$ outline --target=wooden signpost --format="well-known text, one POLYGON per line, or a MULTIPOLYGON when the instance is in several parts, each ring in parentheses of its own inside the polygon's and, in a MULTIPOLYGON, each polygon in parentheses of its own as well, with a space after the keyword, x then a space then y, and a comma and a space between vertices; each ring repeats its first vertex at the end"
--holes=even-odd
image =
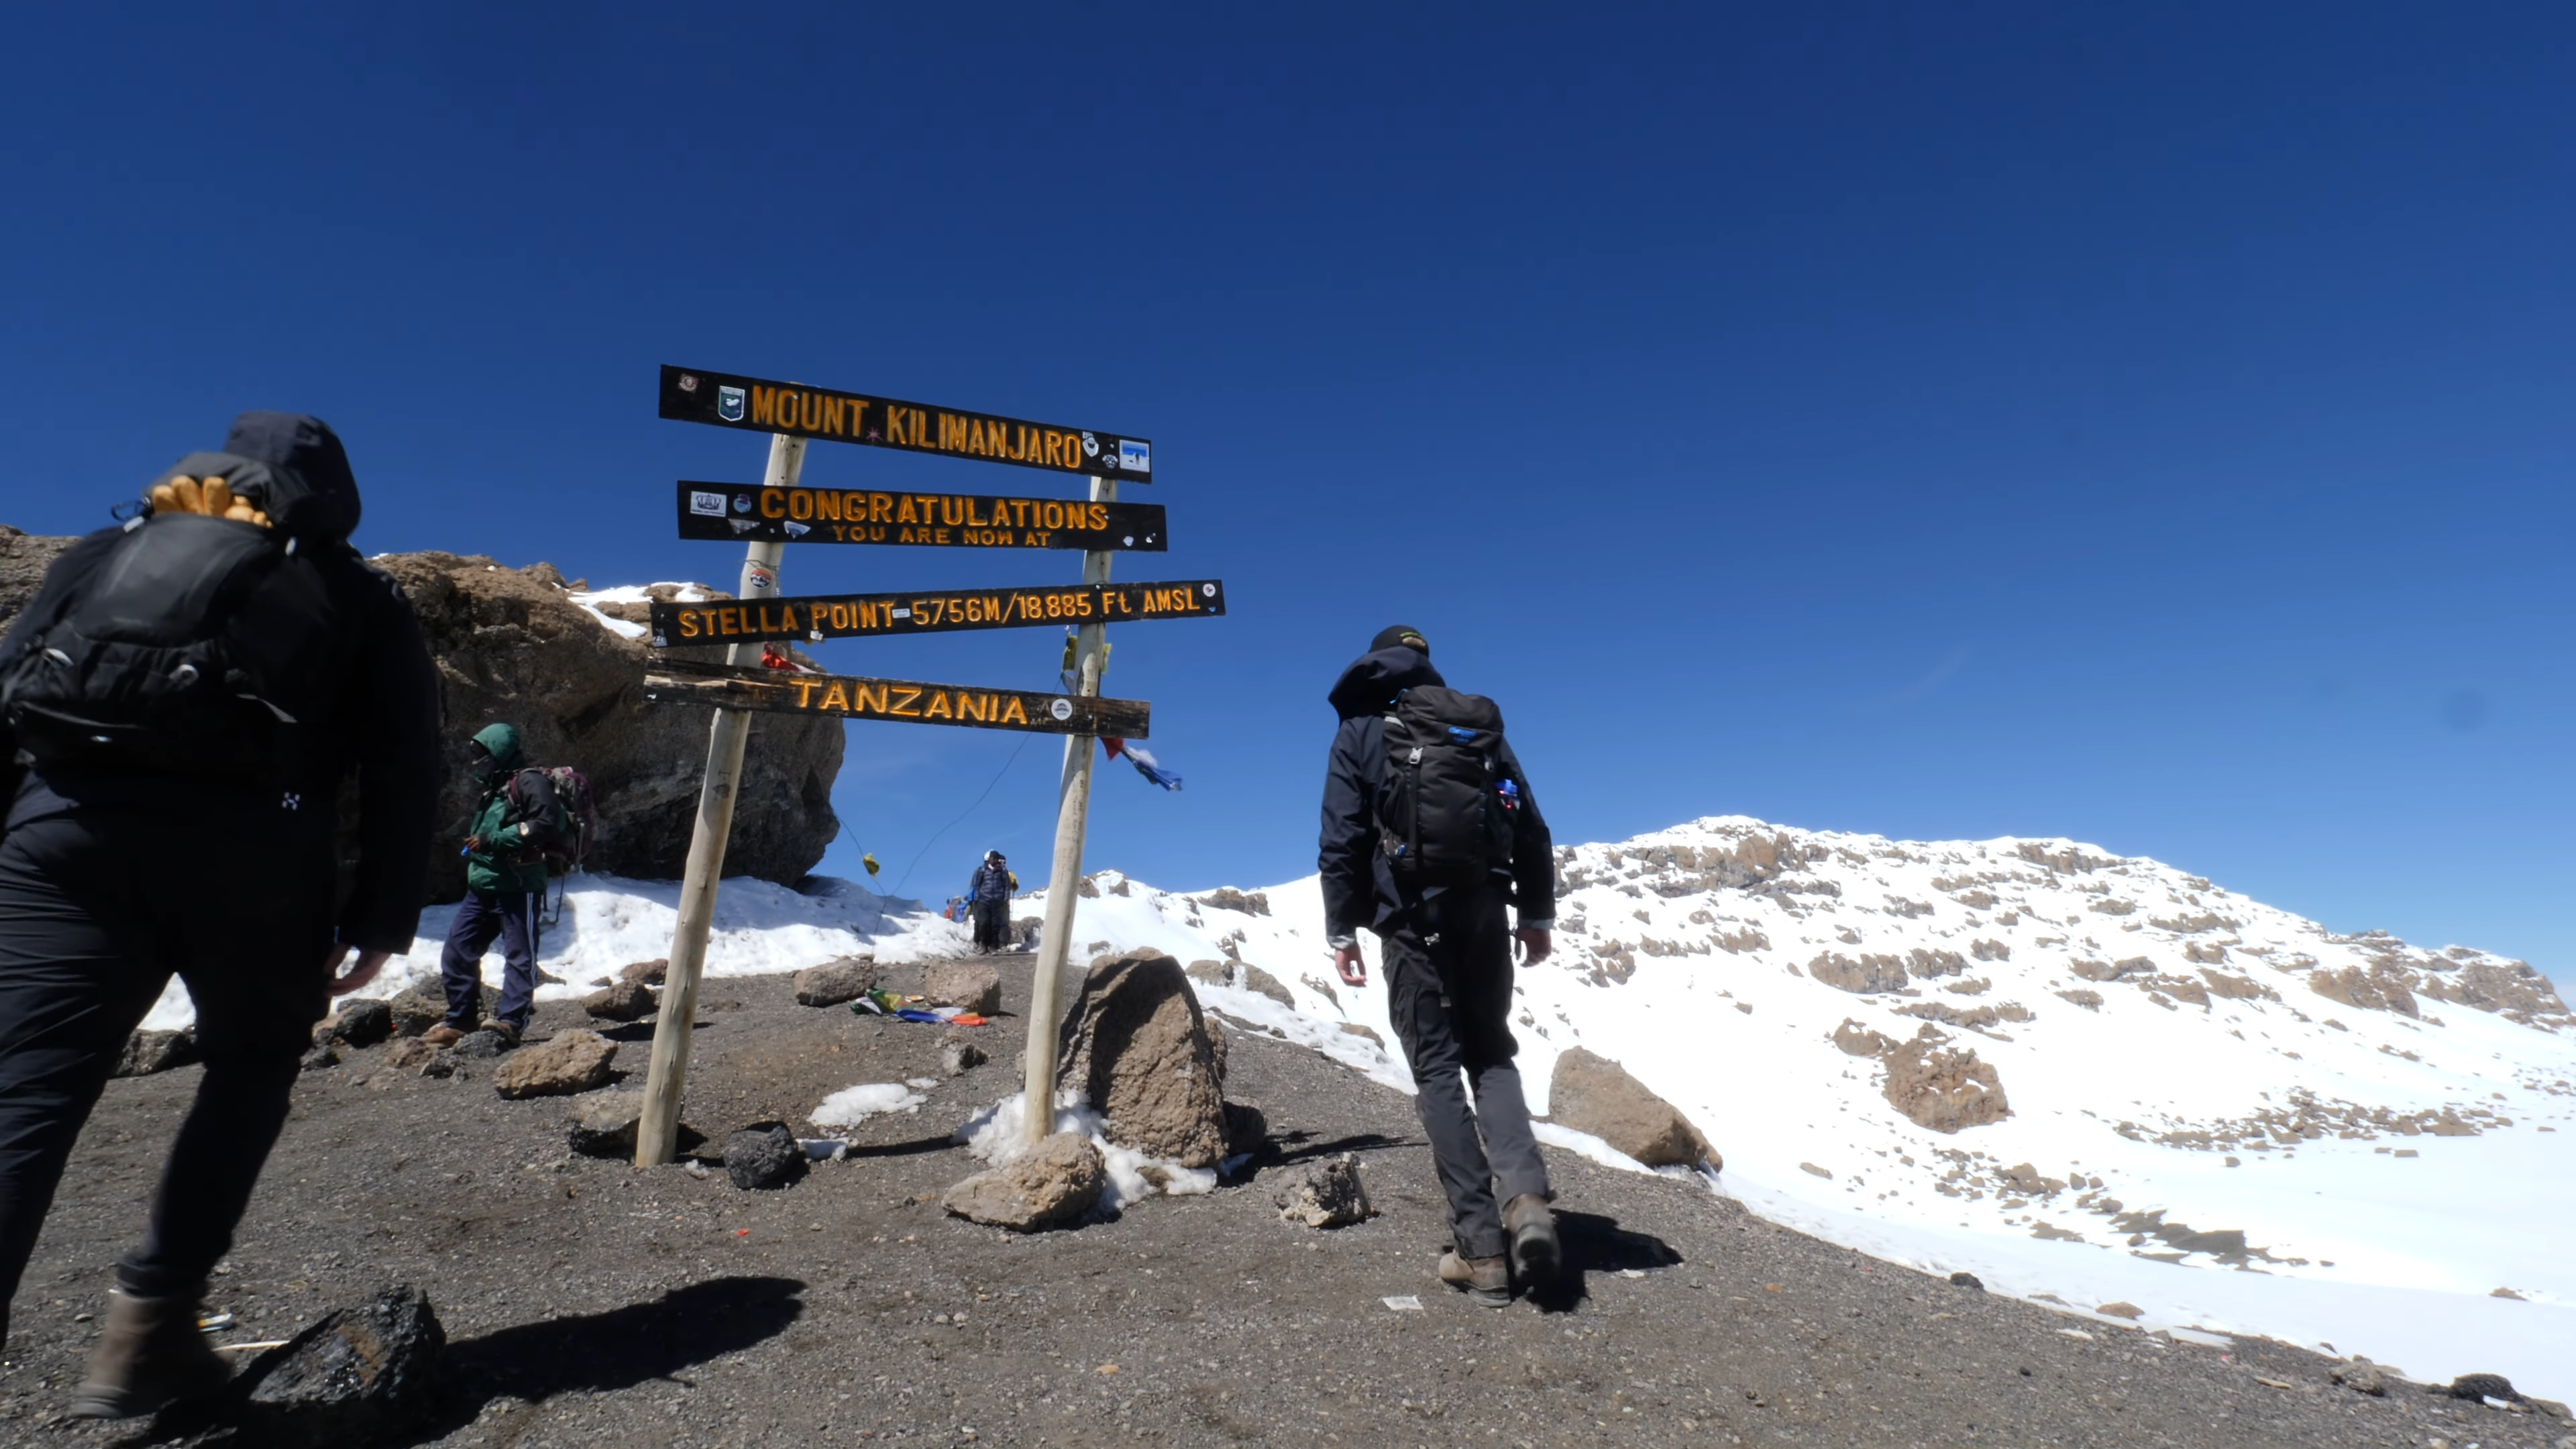
POLYGON ((963 590, 932 594, 902 593, 794 597, 761 604, 730 602, 653 602, 648 637, 656 648, 746 641, 819 641, 828 639, 1105 622, 1134 622, 1220 615, 1226 611, 1222 583, 1213 579, 1175 582, 963 590))
POLYGON ((654 1036, 635 1162, 642 1167, 672 1160, 697 997, 751 713, 765 710, 1067 735, 1047 907, 1034 972, 1026 1058, 1024 1140, 1033 1144, 1051 1130, 1057 1037, 1097 737, 1146 738, 1151 706, 1099 696, 1106 623, 1224 615, 1220 580, 1111 585, 1113 554, 1166 549, 1163 508, 1118 502, 1119 481, 1151 482, 1149 440, 737 375, 663 366, 661 417, 771 433, 770 463, 759 485, 682 481, 677 486, 679 536, 749 544, 737 601, 652 606, 654 646, 728 644, 725 665, 662 658, 644 680, 649 702, 714 705, 708 758, 654 1036), (766 643, 1056 624, 1076 630, 1071 692, 984 688, 760 667, 766 643), (787 542, 1083 550, 1081 585, 783 598, 778 589, 779 559, 787 542), (1089 479, 1086 500, 809 488, 800 483, 806 441, 815 438, 1044 469, 1089 479))

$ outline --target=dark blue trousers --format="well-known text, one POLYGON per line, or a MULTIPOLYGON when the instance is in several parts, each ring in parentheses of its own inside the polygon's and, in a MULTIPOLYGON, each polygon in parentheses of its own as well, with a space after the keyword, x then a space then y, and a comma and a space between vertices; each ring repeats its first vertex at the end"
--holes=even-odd
POLYGON ((541 892, 469 892, 455 915, 442 951, 441 968, 447 1004, 446 1024, 464 1032, 480 1026, 481 959, 497 937, 502 942, 505 970, 496 1016, 524 1033, 532 1010, 539 936, 538 914, 541 892))

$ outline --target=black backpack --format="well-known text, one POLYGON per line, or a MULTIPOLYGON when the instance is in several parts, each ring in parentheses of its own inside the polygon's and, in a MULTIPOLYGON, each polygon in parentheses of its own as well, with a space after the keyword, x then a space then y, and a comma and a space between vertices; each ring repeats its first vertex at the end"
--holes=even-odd
POLYGON ((535 845, 544 859, 550 877, 561 878, 578 868, 588 855, 596 833, 596 818, 588 777, 572 766, 526 767, 515 773, 505 791, 509 804, 504 823, 530 823, 536 827, 535 845), (527 803, 525 782, 530 775, 542 776, 553 792, 555 819, 538 821, 532 819, 532 807, 527 803))
POLYGON ((1511 864, 1518 788, 1502 771, 1503 722, 1498 706, 1487 698, 1433 686, 1419 686, 1402 693, 1385 721, 1386 775, 1376 808, 1380 847, 1398 878, 1413 885, 1471 886, 1511 864))
POLYGON ((298 719, 279 701, 278 688, 312 676, 325 662, 332 613, 327 587, 308 561, 296 558, 297 540, 258 524, 173 512, 130 523, 55 622, 36 634, 0 678, 0 705, 21 749, 39 765, 270 783, 282 778, 296 754, 298 719))

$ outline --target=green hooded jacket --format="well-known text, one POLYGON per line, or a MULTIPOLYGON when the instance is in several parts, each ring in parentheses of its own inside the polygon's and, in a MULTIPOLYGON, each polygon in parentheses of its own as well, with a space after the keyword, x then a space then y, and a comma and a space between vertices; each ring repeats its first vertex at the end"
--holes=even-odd
MULTIPOLYGON (((511 809, 508 794, 511 781, 526 764, 517 729, 508 723, 493 723, 472 737, 488 751, 498 767, 476 810, 468 834, 483 838, 484 848, 469 853, 467 860, 467 889, 479 893, 544 891, 548 876, 541 848, 531 837, 546 833, 543 825, 505 823, 511 809)), ((539 821, 553 813, 551 790, 530 803, 539 821)))

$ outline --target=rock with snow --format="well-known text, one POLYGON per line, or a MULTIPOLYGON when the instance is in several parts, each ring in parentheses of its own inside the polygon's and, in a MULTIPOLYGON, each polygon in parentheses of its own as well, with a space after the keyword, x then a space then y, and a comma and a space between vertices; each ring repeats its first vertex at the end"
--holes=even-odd
POLYGON ((974 1222, 1030 1232, 1076 1220, 1097 1205, 1108 1178, 1100 1151, 1087 1137, 1075 1132, 1060 1132, 1045 1139, 1032 1150, 1011 1161, 968 1177, 953 1185, 941 1199, 945 1211, 974 1222))
POLYGON ((1181 965, 1170 956, 1147 949, 1094 963, 1067 1019, 1059 1047, 1059 1086, 1080 1090, 1104 1119, 1103 1133, 1110 1142, 1191 1168, 1212 1167, 1225 1156, 1226 1128, 1221 1087, 1199 1004, 1181 965))
POLYGON ((1720 1156, 1703 1134, 1673 1105, 1644 1086, 1621 1065, 1578 1046, 1558 1056, 1549 1090, 1549 1119, 1562 1126, 1599 1137, 1616 1150, 1648 1166, 1720 1164, 1720 1156))
POLYGON ((989 1060, 988 1055, 983 1048, 972 1041, 957 1037, 948 1037, 940 1043, 942 1072, 951 1077, 959 1076, 989 1060))
POLYGON ((199 1061, 193 1026, 175 1030, 138 1030, 130 1034, 112 1075, 119 1078, 149 1075, 199 1061))
POLYGON ((792 1132, 784 1123, 762 1122, 733 1132, 725 1139, 724 1156, 727 1177, 736 1188, 748 1191, 770 1191, 790 1186, 805 1177, 810 1160, 792 1132))
POLYGON ((364 1304, 337 1310, 254 1359, 233 1383, 234 1402, 223 1414, 244 1442, 280 1449, 343 1449, 347 1446, 413 1441, 438 1407, 444 1331, 427 1298, 413 1287, 386 1288, 364 1304))
POLYGON ((798 971, 792 980, 795 997, 799 1004, 811 1007, 833 1006, 855 1000, 875 987, 877 977, 874 960, 864 957, 846 956, 798 971))
POLYGON ((1246 964, 1242 968, 1244 989, 1265 997, 1281 1005, 1293 1009, 1297 1006, 1295 997, 1275 976, 1258 966, 1246 964))
POLYGON ((1918 1125, 1947 1134, 2000 1121, 2012 1111, 1995 1068, 1979 1059, 1972 1049, 1951 1047, 1949 1038, 1927 1023, 1913 1037, 1884 1056, 1885 1076, 1883 1094, 1889 1103, 1918 1125))
POLYGON ((1338 1157, 1304 1164, 1283 1171, 1273 1197, 1282 1220, 1320 1229, 1332 1229, 1362 1222, 1372 1214, 1356 1156, 1347 1152, 1338 1157))
POLYGON ((650 988, 631 982, 619 981, 583 997, 580 1003, 586 1014, 598 1019, 620 1022, 632 1022, 653 1014, 658 1008, 658 1000, 650 988))
POLYGON ((926 1002, 933 1007, 950 1007, 971 1013, 991 1015, 1001 1010, 1001 984, 998 971, 990 965, 976 961, 942 961, 931 964, 925 973, 922 994, 926 1002))
POLYGON ((494 1087, 502 1097, 513 1099, 582 1093, 606 1085, 612 1076, 619 1045, 587 1030, 570 1030, 512 1053, 494 1075, 494 1087))

